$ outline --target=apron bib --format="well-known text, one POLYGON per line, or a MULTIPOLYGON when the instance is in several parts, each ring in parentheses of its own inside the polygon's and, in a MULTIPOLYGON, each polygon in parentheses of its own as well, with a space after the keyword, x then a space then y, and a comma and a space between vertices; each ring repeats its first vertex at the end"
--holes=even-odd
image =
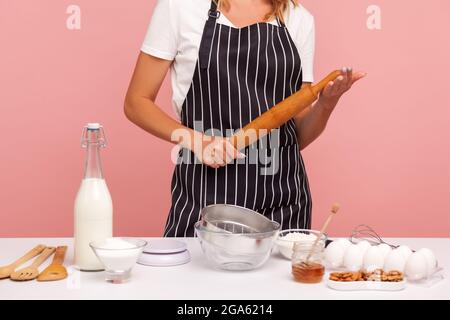
MULTIPOLYGON (((226 136, 241 128, 276 104, 300 89, 302 82, 302 73, 300 56, 285 25, 278 19, 278 26, 267 23, 258 23, 242 28, 235 28, 223 25, 216 22, 220 14, 213 0, 205 25, 200 46, 199 55, 190 88, 182 107, 181 118, 182 124, 192 129, 212 135, 226 136)), ((200 212, 203 207, 213 204, 233 204, 254 210, 281 224, 282 229, 299 228, 309 229, 311 224, 311 199, 308 181, 296 136, 295 122, 292 120, 241 152, 246 153, 246 159, 240 160, 218 169, 214 169, 194 161, 194 155, 189 151, 181 149, 172 180, 172 204, 165 228, 164 236, 175 237, 194 237, 194 225, 200 218, 200 212)))

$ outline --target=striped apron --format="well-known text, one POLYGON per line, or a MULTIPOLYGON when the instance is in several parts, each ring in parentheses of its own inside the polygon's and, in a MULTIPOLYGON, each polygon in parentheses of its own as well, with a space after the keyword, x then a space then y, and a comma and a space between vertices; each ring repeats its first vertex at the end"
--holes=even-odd
MULTIPOLYGON (((235 28, 223 25, 216 22, 220 13, 212 0, 209 17, 205 25, 199 51, 199 56, 189 91, 182 106, 181 119, 183 125, 209 135, 230 135, 299 89, 302 84, 302 73, 300 56, 285 25, 278 19, 278 25, 266 23, 258 23, 242 28, 235 28)), ((295 122, 292 120, 242 151, 247 157, 217 169, 206 166, 197 161, 191 152, 185 149, 180 150, 178 162, 175 168, 172 181, 172 204, 163 236, 174 237, 194 236, 194 225, 200 218, 200 212, 203 207, 213 204, 232 204, 252 209, 281 224, 283 229, 294 228, 311 228, 311 199, 308 181, 296 134, 295 122)))

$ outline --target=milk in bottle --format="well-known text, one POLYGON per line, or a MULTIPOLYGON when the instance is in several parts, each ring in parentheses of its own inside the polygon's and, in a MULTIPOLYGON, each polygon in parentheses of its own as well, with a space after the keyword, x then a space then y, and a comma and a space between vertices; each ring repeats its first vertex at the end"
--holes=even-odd
POLYGON ((82 147, 86 149, 86 153, 84 177, 75 200, 74 211, 74 226, 75 264, 81 271, 93 271, 102 270, 103 267, 98 259, 89 245, 90 242, 103 240, 112 237, 112 227, 113 207, 111 197, 107 185, 103 176, 100 155, 100 150, 106 146, 106 142, 103 129, 101 125, 97 123, 89 123, 84 129, 82 139, 82 147))

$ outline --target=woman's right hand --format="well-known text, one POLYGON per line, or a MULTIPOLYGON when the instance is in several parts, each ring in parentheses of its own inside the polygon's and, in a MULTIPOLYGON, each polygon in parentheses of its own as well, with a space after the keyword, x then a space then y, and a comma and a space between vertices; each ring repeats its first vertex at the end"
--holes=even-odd
POLYGON ((198 159, 204 164, 213 168, 217 168, 225 166, 229 163, 236 159, 241 159, 245 158, 245 155, 236 149, 231 143, 229 139, 219 136, 212 136, 202 135, 201 143, 195 143, 193 150, 192 150, 198 159))

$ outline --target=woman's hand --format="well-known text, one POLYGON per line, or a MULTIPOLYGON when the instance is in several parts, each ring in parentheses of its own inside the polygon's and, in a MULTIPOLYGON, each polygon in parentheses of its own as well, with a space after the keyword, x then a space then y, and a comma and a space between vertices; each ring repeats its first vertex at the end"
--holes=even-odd
POLYGON ((245 155, 234 148, 229 139, 219 136, 210 136, 202 135, 202 141, 199 143, 194 143, 195 145, 193 151, 197 158, 204 164, 213 168, 217 168, 225 166, 229 163, 236 159, 240 159, 245 158, 245 155))
MULTIPOLYGON (((334 81, 329 82, 320 95, 318 100, 306 114, 301 114, 295 118, 298 139, 301 151, 315 140, 324 130, 332 112, 339 101, 340 97, 351 88, 353 84, 366 76, 366 73, 362 72, 353 72, 351 68, 343 68, 341 71, 341 75, 334 81)), ((304 85, 311 85, 308 83, 304 83, 304 85)))
POLYGON ((319 98, 319 103, 328 109, 334 109, 340 97, 352 87, 354 83, 366 76, 366 72, 353 72, 352 68, 343 68, 341 71, 341 75, 334 81, 329 82, 322 92, 319 98))

